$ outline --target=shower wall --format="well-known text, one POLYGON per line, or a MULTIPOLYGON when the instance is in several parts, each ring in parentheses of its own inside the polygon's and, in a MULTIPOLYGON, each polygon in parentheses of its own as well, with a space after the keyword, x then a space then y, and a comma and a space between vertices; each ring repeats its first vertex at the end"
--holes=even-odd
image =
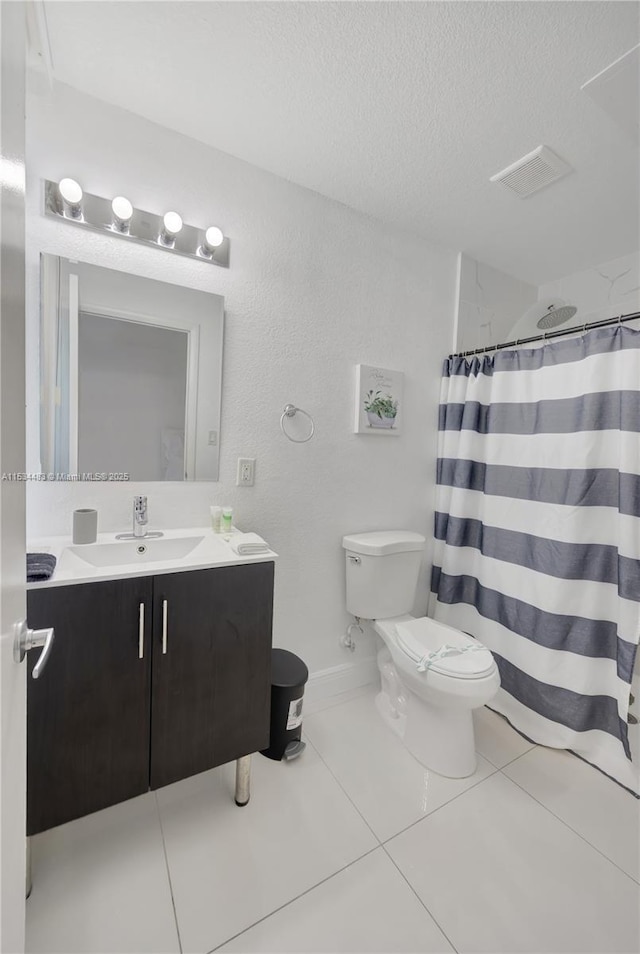
POLYGON ((567 323, 566 327, 577 326, 588 322, 620 315, 640 310, 640 252, 635 252, 603 263, 543 285, 539 286, 539 299, 557 296, 574 305, 578 308, 577 314, 567 323))
POLYGON ((585 323, 640 310, 640 252, 634 252, 591 267, 537 287, 480 262, 465 253, 459 254, 457 321, 454 334, 453 351, 463 351, 484 347, 510 340, 512 329, 525 311, 539 300, 558 297, 578 308, 576 315, 565 324, 563 328, 580 327, 585 323))
POLYGON ((460 253, 458 265, 458 304, 454 351, 464 351, 499 343, 508 339, 509 332, 519 318, 538 299, 538 288, 476 260, 465 253, 460 253))

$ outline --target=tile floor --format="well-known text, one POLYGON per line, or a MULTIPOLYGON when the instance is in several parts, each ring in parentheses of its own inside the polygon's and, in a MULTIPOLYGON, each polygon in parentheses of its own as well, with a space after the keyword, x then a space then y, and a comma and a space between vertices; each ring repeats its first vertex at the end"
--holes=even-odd
POLYGON ((476 714, 478 769, 473 777, 455 782, 422 769, 381 721, 373 705, 373 690, 367 689, 335 700, 305 717, 306 752, 289 765, 253 757, 251 803, 241 810, 233 804, 233 765, 227 765, 37 836, 33 841, 33 893, 27 904, 27 951, 71 954, 251 952, 532 952, 638 952, 640 945, 639 802, 586 764, 568 754, 531 745, 486 708, 476 714))

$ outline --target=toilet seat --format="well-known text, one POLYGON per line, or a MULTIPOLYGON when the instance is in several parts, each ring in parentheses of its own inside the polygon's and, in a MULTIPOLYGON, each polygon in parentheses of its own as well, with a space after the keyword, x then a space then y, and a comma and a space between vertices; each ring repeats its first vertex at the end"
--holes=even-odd
POLYGON ((445 676, 462 679, 484 678, 495 666, 495 662, 489 650, 476 640, 459 631, 426 617, 396 623, 396 644, 405 655, 416 664, 418 671, 433 671, 445 676))

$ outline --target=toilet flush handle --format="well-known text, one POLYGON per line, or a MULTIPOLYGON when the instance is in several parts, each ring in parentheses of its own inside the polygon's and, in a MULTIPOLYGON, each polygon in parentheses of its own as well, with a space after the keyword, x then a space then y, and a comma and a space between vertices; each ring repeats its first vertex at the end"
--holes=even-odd
POLYGON ((361 563, 361 559, 359 556, 349 555, 348 556, 348 560, 353 564, 358 565, 361 563))

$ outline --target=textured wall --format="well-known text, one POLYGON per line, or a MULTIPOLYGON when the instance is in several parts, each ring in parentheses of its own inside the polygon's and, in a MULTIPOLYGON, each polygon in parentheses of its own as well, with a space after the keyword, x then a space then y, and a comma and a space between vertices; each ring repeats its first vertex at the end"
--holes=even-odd
MULTIPOLYGON (((219 482, 182 484, 31 484, 28 489, 29 535, 68 533, 74 507, 97 506, 102 531, 128 527, 133 493, 148 493, 151 522, 160 528, 207 524, 210 503, 233 505, 239 526, 261 533, 281 555, 276 571, 275 643, 301 653, 314 672, 354 660, 337 642, 346 624, 341 536, 346 532, 402 526, 431 534, 440 361, 451 350, 456 256, 208 147, 61 86, 53 96, 31 95, 28 105, 28 328, 31 348, 29 416, 37 416, 37 394, 38 254, 43 250, 224 295, 226 314, 219 482), (77 178, 87 190, 107 196, 124 193, 139 207, 159 212, 174 207, 192 224, 218 223, 231 238, 231 268, 226 271, 64 225, 41 216, 41 179, 77 178), (359 362, 405 371, 405 432, 395 439, 352 434, 354 365, 359 362), (279 430, 279 418, 287 401, 303 407, 315 416, 316 436, 309 444, 288 443, 279 430), (256 482, 254 488, 235 488, 236 457, 257 457, 256 482)), ((426 607, 426 571, 417 610, 426 607)), ((372 652, 367 640, 357 658, 372 652)))

